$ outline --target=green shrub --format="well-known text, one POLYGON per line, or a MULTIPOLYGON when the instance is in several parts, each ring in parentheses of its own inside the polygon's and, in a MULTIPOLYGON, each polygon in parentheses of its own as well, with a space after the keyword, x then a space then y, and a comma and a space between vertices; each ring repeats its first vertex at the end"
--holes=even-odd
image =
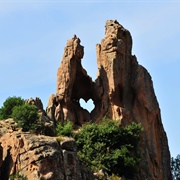
POLYGON ((1 121, 3 119, 11 118, 12 116, 12 111, 15 106, 20 106, 24 104, 25 104, 25 100, 23 99, 20 98, 22 97, 17 97, 13 96, 15 97, 10 97, 6 99, 6 100, 3 104, 3 105, 0 109, 0 117, 1 121))
POLYGON ((73 125, 71 121, 67 121, 67 122, 63 124, 59 123, 56 128, 57 135, 60 135, 69 136, 69 137, 73 135, 73 125))
POLYGON ((12 117, 17 123, 19 127, 22 127, 22 130, 25 131, 31 131, 36 132, 37 129, 39 125, 38 120, 39 116, 38 114, 38 110, 36 106, 27 104, 25 104, 21 106, 15 106, 13 109, 12 113, 12 117))
POLYGON ((113 174, 122 176, 123 175, 127 177, 132 177, 138 165, 140 158, 138 151, 138 145, 140 134, 142 130, 141 124, 137 124, 133 122, 132 124, 124 127, 119 127, 116 121, 109 120, 105 120, 98 124, 94 123, 84 125, 80 130, 75 136, 76 141, 78 148, 78 156, 82 162, 84 164, 89 167, 94 171, 98 170, 103 169, 110 174, 114 173, 113 174))
POLYGON ((171 170, 172 176, 174 180, 179 180, 180 178, 180 155, 177 155, 176 158, 173 158, 172 156, 170 164, 171 166, 171 170))

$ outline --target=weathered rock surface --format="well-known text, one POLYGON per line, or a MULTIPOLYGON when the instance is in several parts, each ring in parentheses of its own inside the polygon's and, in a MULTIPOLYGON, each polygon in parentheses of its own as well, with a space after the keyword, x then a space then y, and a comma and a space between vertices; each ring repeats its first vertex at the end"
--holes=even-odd
POLYGON ((88 76, 86 71, 83 68, 81 64, 81 60, 84 54, 84 47, 80 45, 80 40, 74 34, 74 36, 71 40, 67 41, 67 46, 65 47, 64 54, 62 59, 60 68, 58 70, 57 89, 57 93, 55 97, 55 95, 51 95, 49 99, 49 101, 47 109, 47 113, 53 120, 62 122, 69 119, 75 123, 73 124, 78 124, 80 125, 87 121, 90 121, 91 117, 87 110, 83 109, 80 105, 79 103, 79 99, 82 98, 86 101, 88 101, 93 95, 93 84, 92 79, 88 76))
POLYGON ((47 135, 51 135, 51 136, 55 134, 55 125, 53 119, 47 115, 43 107, 43 106, 42 102, 40 98, 36 97, 37 98, 31 98, 26 101, 27 104, 33 105, 37 107, 39 116, 39 121, 43 126, 41 127, 44 134, 47 135))
POLYGON ((8 118, 10 119, 2 120, 0 122, 0 137, 7 133, 10 133, 16 130, 18 130, 17 124, 12 118, 8 118))
POLYGON ((19 173, 18 174, 25 177, 29 180, 73 180, 71 179, 78 180, 89 180, 94 179, 91 171, 86 168, 83 168, 79 163, 76 153, 76 146, 74 140, 69 138, 64 138, 59 142, 53 137, 32 135, 31 133, 14 132, 12 133, 7 133, 0 138, 1 145, 0 146, 0 179, 4 180, 8 180, 10 175, 19 173))
POLYGON ((47 109, 47 115, 56 121, 63 121, 68 119, 72 121, 76 124, 81 125, 85 122, 91 120, 96 122, 105 116, 114 119, 120 120, 123 125, 133 121, 142 123, 144 130, 140 144, 142 156, 141 166, 138 173, 135 178, 140 180, 144 179, 157 180, 172 180, 170 170, 170 156, 166 134, 164 130, 160 114, 160 110, 154 91, 151 77, 145 68, 138 64, 136 57, 131 54, 132 44, 132 39, 130 33, 121 25, 117 21, 107 20, 105 28, 106 28, 105 37, 102 39, 101 44, 97 44, 96 51, 97 55, 98 73, 97 79, 93 82, 81 65, 81 60, 84 54, 83 48, 80 44, 80 40, 75 36, 67 42, 61 64, 57 74, 57 88, 56 95, 51 95, 47 109), (80 97, 86 101, 92 99, 95 106, 91 113, 81 107, 79 103, 80 97))
POLYGON ((147 179, 160 180, 171 179, 170 168, 169 166, 170 162, 170 157, 166 134, 163 127, 161 119, 159 106, 155 95, 151 78, 149 74, 145 68, 138 64, 136 57, 131 55, 132 41, 130 33, 125 29, 116 21, 107 21, 106 26, 106 35, 99 46, 97 44, 97 58, 99 73, 99 78, 101 81, 104 89, 104 93, 102 97, 100 111, 104 113, 98 117, 102 117, 105 115, 113 119, 120 119, 124 123, 134 121, 142 123, 144 130, 141 142, 142 157, 144 157, 141 166, 137 179, 147 179))
POLYGON ((44 113, 45 113, 44 108, 43 110, 43 105, 41 99, 37 97, 33 98, 35 99, 31 98, 26 101, 27 105, 28 104, 36 106, 38 109, 40 111, 44 113))
MULTIPOLYGON (((105 36, 100 43, 96 47, 98 70, 97 78, 94 83, 80 64, 84 54, 83 46, 80 45, 80 39, 75 36, 67 42, 62 60, 57 75, 57 89, 56 94, 50 96, 48 106, 45 113, 40 98, 30 99, 25 103, 34 104, 39 110, 40 115, 40 120, 46 127, 54 129, 54 125, 58 122, 63 122, 69 119, 76 125, 80 125, 91 120, 95 122, 106 116, 107 117, 118 120, 124 125, 133 121, 141 123, 144 129, 140 143, 140 148, 142 158, 138 172, 133 179, 136 180, 171 180, 170 163, 170 156, 166 134, 164 130, 161 118, 159 105, 156 98, 151 77, 145 68, 138 64, 136 57, 132 55, 131 51, 132 45, 131 33, 116 21, 110 20, 106 22, 106 29, 105 36), (90 113, 80 105, 79 101, 81 98, 87 101, 92 98, 95 107, 90 113)), ((25 176, 30 180, 59 180, 63 179, 70 180, 89 180, 94 179, 92 172, 80 165, 76 153, 76 148, 74 140, 65 138, 57 140, 53 137, 24 133, 17 129, 17 124, 11 119, 0 121, 0 179, 4 180, 8 180, 9 175, 18 173, 25 176)))

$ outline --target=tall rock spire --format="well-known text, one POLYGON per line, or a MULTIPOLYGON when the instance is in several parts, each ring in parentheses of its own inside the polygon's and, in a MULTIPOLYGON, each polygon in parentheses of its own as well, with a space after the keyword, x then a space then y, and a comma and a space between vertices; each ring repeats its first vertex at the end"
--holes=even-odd
POLYGON ((135 56, 131 54, 132 44, 132 39, 128 30, 127 30, 115 20, 107 20, 105 27, 105 37, 102 39, 101 44, 97 44, 96 49, 97 56, 98 74, 97 78, 94 83, 80 64, 84 54, 83 48, 80 44, 80 40, 75 36, 67 42, 57 77, 57 90, 56 95, 51 95, 48 108, 47 109, 47 114, 56 121, 63 121, 69 119, 76 124, 81 125, 87 121, 98 121, 105 116, 109 118, 119 120, 122 124, 127 124, 131 122, 140 122, 144 129, 140 144, 140 150, 142 157, 139 170, 135 178, 139 180, 145 179, 156 180, 171 180, 170 163, 170 156, 166 134, 164 130, 161 118, 159 105, 156 98, 150 74, 147 71, 143 66, 139 65, 135 56), (79 101, 80 97, 87 101, 92 98, 95 106, 91 113, 81 107, 79 101))
POLYGON ((141 166, 137 175, 137 179, 167 180, 171 179, 170 166, 170 155, 166 136, 161 119, 160 110, 154 91, 152 80, 150 75, 145 68, 138 64, 135 56, 131 55, 132 42, 131 33, 116 21, 108 20, 106 23, 106 29, 105 38, 97 46, 97 50, 98 77, 97 79, 102 83, 103 91, 102 97, 100 99, 101 102, 94 113, 96 117, 101 118, 105 115, 112 119, 120 120, 123 125, 133 121, 141 123, 144 129, 140 145, 142 157, 141 166), (98 112, 102 112, 99 115, 98 112))
POLYGON ((58 67, 57 80, 57 86, 56 95, 51 95, 49 101, 47 109, 47 113, 54 121, 58 121, 62 122, 67 120, 71 120, 74 124, 81 125, 85 122, 91 120, 90 113, 86 110, 81 107, 79 101, 81 98, 87 101, 92 97, 93 91, 93 83, 91 78, 87 74, 86 70, 82 68, 81 61, 82 57, 83 59, 84 51, 84 47, 80 45, 80 39, 75 36, 66 42, 67 44, 64 50, 64 54, 59 69, 58 67))

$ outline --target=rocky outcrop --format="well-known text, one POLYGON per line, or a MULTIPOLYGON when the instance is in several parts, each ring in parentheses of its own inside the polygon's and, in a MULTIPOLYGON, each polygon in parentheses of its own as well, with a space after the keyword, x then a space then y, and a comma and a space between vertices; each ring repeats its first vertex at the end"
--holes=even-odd
POLYGON ((151 77, 145 68, 138 64, 136 57, 131 53, 132 45, 132 39, 130 33, 121 25, 117 21, 107 20, 105 28, 106 28, 105 37, 102 39, 101 44, 97 44, 96 51, 97 55, 98 73, 97 78, 94 83, 80 64, 84 54, 83 48, 80 44, 80 40, 75 36, 67 42, 61 64, 57 74, 57 88, 56 95, 51 95, 47 109, 47 114, 55 121, 63 122, 65 120, 69 119, 75 124, 81 125, 85 122, 90 120, 96 122, 105 116, 114 119, 121 121, 122 124, 127 124, 133 121, 142 123, 144 129, 140 145, 140 149, 143 158, 138 173, 134 179, 171 180, 170 165, 170 156, 166 134, 164 130, 160 114, 160 110, 154 91, 151 77), (86 101, 92 99, 94 103, 95 107, 90 113, 78 104, 80 97, 86 101))
POLYGON ((86 71, 83 68, 81 64, 81 58, 82 60, 84 54, 84 50, 83 46, 80 45, 80 39, 75 36, 77 35, 74 35, 74 36, 71 40, 67 41, 67 46, 65 47, 64 54, 62 59, 60 68, 58 70, 57 77, 58 75, 57 84, 57 93, 55 97, 55 95, 51 95, 49 99, 49 101, 47 109, 47 113, 53 120, 62 122, 68 120, 68 119, 74 122, 74 124, 80 125, 87 121, 90 121, 91 119, 90 115, 87 110, 83 109, 80 105, 79 103, 79 99, 82 98, 86 101, 88 101, 93 95, 93 84, 92 79, 88 76, 86 71))
MULTIPOLYGON (((49 99, 48 106, 45 113, 41 100, 38 98, 27 100, 26 103, 34 105, 38 108, 40 117, 39 122, 43 124, 45 134, 53 133, 56 123, 71 120, 74 124, 78 126, 90 121, 98 122, 101 118, 106 117, 120 121, 123 126, 131 122, 140 122, 144 128, 139 145, 139 149, 142 157, 138 171, 133 180, 171 180, 170 163, 170 156, 166 134, 164 130, 161 118, 160 109, 154 91, 152 80, 150 75, 144 67, 138 64, 136 57, 131 53, 132 45, 132 38, 128 30, 127 30, 116 21, 108 20, 105 27, 105 36, 100 43, 96 47, 98 71, 97 78, 94 83, 80 63, 84 53, 84 48, 80 43, 80 39, 75 36, 67 42, 62 60, 57 75, 57 86, 56 95, 52 94, 49 99), (80 105, 79 101, 81 98, 87 101, 92 98, 95 106, 93 110, 89 112, 80 105)), ((40 135, 36 135, 23 132, 17 126, 13 119, 0 121, 0 179, 4 180, 8 180, 10 175, 23 176, 31 180, 72 180, 89 180, 101 177, 104 172, 100 171, 93 176, 92 172, 79 163, 76 153, 76 146, 73 139, 61 137, 57 138, 40 135)))
POLYGON ((76 153, 76 146, 74 140, 70 138, 59 138, 57 141, 55 137, 42 136, 38 135, 33 135, 29 133, 14 132, 12 133, 7 133, 0 138, 1 145, 0 146, 0 179, 4 180, 8 180, 10 176, 14 175, 18 175, 21 177, 25 177, 29 180, 72 180, 70 179, 79 180, 94 180, 92 172, 88 169, 81 166, 78 160, 76 153))
POLYGON ((53 119, 47 115, 43 107, 43 105, 41 99, 37 97, 33 98, 31 98, 27 100, 26 101, 27 104, 33 105, 37 107, 39 116, 39 120, 38 120, 41 125, 39 132, 40 133, 42 133, 46 135, 52 136, 56 134, 55 131, 55 125, 53 119))
POLYGON ((18 130, 17 124, 12 118, 8 118, 10 119, 2 120, 0 122, 0 137, 7 133, 10 133, 16 130, 18 130))
POLYGON ((45 115, 45 113, 41 99, 37 97, 33 98, 35 99, 31 98, 27 100, 26 101, 27 104, 33 105, 37 107, 39 111, 43 112, 45 115))
POLYGON ((116 21, 106 21, 106 36, 97 47, 97 60, 99 72, 98 78, 102 83, 104 91, 102 95, 101 102, 96 113, 101 112, 102 114, 95 116, 102 117, 105 115, 112 119, 117 119, 121 120, 123 125, 133 121, 142 123, 144 130, 142 137, 140 146, 142 157, 141 166, 136 178, 139 179, 167 180, 171 179, 170 166, 170 155, 165 131, 162 124, 159 106, 155 95, 151 78, 149 74, 145 68, 138 64, 136 57, 131 55, 132 41, 130 33, 116 21))

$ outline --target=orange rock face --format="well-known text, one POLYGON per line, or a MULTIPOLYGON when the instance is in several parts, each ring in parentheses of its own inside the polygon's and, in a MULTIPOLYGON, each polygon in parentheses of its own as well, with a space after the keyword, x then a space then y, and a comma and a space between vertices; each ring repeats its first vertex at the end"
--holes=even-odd
POLYGON ((81 166, 77 157, 76 147, 74 139, 68 138, 62 138, 61 142, 57 142, 56 138, 47 136, 33 135, 29 133, 16 132, 11 133, 7 133, 0 138, 1 145, 0 146, 0 180, 8 180, 11 175, 19 174, 22 178, 23 175, 26 179, 31 180, 62 180, 66 179, 89 180, 94 180, 92 172, 88 169, 81 166))
POLYGON ((92 79, 88 76, 86 71, 83 68, 81 64, 81 58, 83 57, 84 53, 83 46, 80 45, 80 40, 74 34, 74 36, 71 40, 67 41, 67 46, 65 47, 64 54, 62 59, 60 68, 58 69, 57 78, 58 76, 57 83, 57 93, 55 97, 55 95, 51 95, 49 99, 49 101, 47 109, 47 113, 50 117, 56 121, 64 122, 62 121, 67 120, 69 120, 73 121, 75 125, 76 124, 80 125, 87 121, 90 121, 91 118, 89 112, 81 107, 79 103, 79 99, 82 98, 86 101, 88 101, 93 95, 93 84, 92 79))
POLYGON ((145 68, 138 64, 136 57, 131 54, 132 44, 132 39, 130 33, 121 25, 116 21, 108 20, 105 25, 106 30, 104 39, 102 39, 101 44, 97 44, 96 51, 97 55, 98 73, 97 79, 93 82, 81 65, 81 60, 84 54, 83 48, 80 44, 80 40, 75 36, 67 42, 61 64, 57 74, 57 90, 56 95, 51 95, 47 109, 47 114, 55 121, 63 121, 68 119, 79 125, 91 120, 95 122, 106 116, 112 119, 120 120, 123 125, 133 121, 142 123, 144 129, 140 145, 142 159, 139 171, 135 178, 141 180, 147 179, 156 180, 171 180, 170 165, 170 156, 166 134, 164 130, 160 114, 160 110, 154 91, 151 77, 145 68), (95 106, 91 113, 81 107, 79 103, 80 97, 87 101, 92 98, 95 106))

